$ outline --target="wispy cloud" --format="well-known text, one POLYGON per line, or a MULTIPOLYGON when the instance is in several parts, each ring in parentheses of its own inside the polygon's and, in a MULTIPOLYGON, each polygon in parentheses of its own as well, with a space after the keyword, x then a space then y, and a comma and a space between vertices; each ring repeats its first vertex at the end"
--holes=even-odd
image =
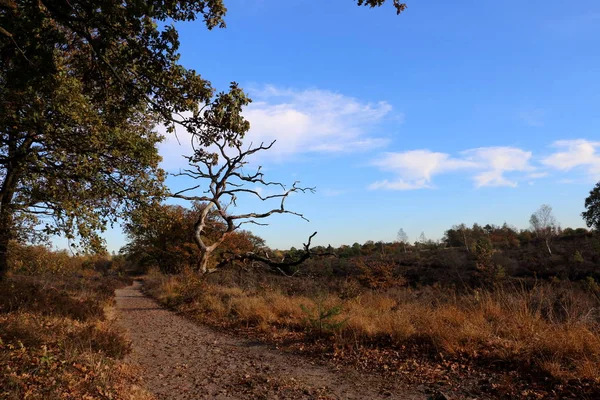
MULTIPOLYGON (((248 144, 269 143, 275 139, 276 143, 269 151, 270 160, 284 160, 290 156, 301 153, 344 153, 364 151, 385 146, 389 141, 373 133, 380 122, 387 118, 394 118, 401 123, 402 114, 392 113, 392 106, 385 101, 367 102, 338 93, 325 90, 313 89, 304 90, 284 89, 269 85, 249 91, 254 100, 244 111, 243 115, 251 123, 251 128, 243 141, 248 144)), ((158 147, 163 158, 163 168, 171 171, 188 166, 181 154, 190 154, 190 136, 185 132, 179 132, 178 139, 173 135, 166 135, 166 140, 158 147)), ((165 133, 164 127, 158 127, 159 132, 165 133)))
MULTIPOLYGON (((188 167, 188 163, 184 156, 184 155, 191 156, 191 137, 187 131, 180 127, 176 127, 176 133, 167 133, 165 126, 159 125, 154 129, 159 133, 164 136, 165 140, 158 145, 159 153, 162 157, 161 167, 166 170, 171 172, 188 167)), ((185 114, 181 116, 185 118, 189 116, 185 114)))
POLYGON ((593 179, 600 179, 600 154, 598 150, 600 149, 600 142, 594 142, 583 139, 577 139, 573 140, 563 140, 554 142, 552 146, 559 150, 542 160, 542 164, 554 169, 562 171, 569 171, 575 169, 581 169, 587 175, 593 179))
POLYGON ((476 187, 495 186, 517 186, 517 180, 507 177, 505 173, 531 171, 535 169, 530 165, 531 153, 517 148, 509 147, 483 147, 468 150, 461 152, 459 157, 454 157, 447 153, 435 152, 428 150, 416 150, 394 153, 386 153, 373 163, 382 170, 394 173, 397 177, 392 180, 377 181, 369 186, 370 189, 409 190, 433 187, 432 180, 434 176, 462 170, 471 172, 476 187))
POLYGON ((382 169, 380 170, 393 172, 397 177, 393 181, 385 180, 376 182, 370 185, 370 189, 410 190, 431 187, 431 179, 436 175, 461 169, 474 167, 474 165, 469 161, 452 158, 449 154, 425 150, 415 150, 403 152, 391 152, 385 153, 377 160, 372 163, 382 169))
POLYGON ((251 122, 251 129, 245 140, 257 143, 278 140, 270 155, 277 156, 311 152, 328 153, 351 152, 383 147, 388 141, 372 133, 377 124, 391 115, 392 106, 384 101, 370 103, 330 91, 314 89, 304 90, 283 89, 271 86, 250 92, 256 99, 244 113, 245 117, 251 122))
POLYGON ((508 172, 514 172, 531 171, 534 169, 530 164, 530 160, 532 156, 531 152, 512 147, 483 147, 465 151, 462 153, 465 158, 476 166, 476 169, 482 170, 473 177, 477 187, 494 186, 506 186, 517 187, 517 181, 507 178, 505 174, 508 172))
POLYGON ((527 173, 526 178, 531 179, 538 179, 543 178, 549 176, 549 173, 547 172, 534 172, 529 174, 528 175, 527 173))

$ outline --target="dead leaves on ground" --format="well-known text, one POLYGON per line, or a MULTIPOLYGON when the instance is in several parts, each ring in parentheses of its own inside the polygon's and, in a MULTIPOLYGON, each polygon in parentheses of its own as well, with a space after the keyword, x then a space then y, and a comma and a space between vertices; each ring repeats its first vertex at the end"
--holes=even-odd
MULTIPOLYGON (((50 304, 44 309, 40 307, 16 307, 1 310, 0 315, 0 399, 14 400, 29 399, 99 399, 112 400, 123 399, 134 400, 151 399, 148 395, 136 385, 140 375, 132 368, 118 360, 129 351, 129 344, 115 327, 101 315, 91 316, 83 320, 78 319, 61 311, 63 301, 50 304)), ((20 293, 9 293, 8 290, 20 290, 31 283, 24 279, 16 285, 4 285, 9 289, 2 294, 6 297, 17 298, 20 293)), ((58 296, 44 298, 66 298, 66 292, 63 292, 58 296)), ((105 299, 98 299, 98 304, 104 303, 105 299)), ((95 294, 87 291, 87 297, 95 294)))

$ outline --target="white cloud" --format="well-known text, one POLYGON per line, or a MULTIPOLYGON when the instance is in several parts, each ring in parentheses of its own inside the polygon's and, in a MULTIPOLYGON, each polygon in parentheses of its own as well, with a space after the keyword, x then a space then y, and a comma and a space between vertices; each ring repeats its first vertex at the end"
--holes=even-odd
POLYGON ((478 174, 473 178, 476 183, 476 187, 483 187, 487 186, 492 187, 499 187, 503 186, 516 187, 518 186, 517 182, 507 179, 502 173, 502 171, 496 170, 490 170, 478 174))
POLYGON ((516 187, 518 182, 508 179, 505 175, 506 172, 511 172, 530 171, 534 169, 530 164, 532 153, 521 149, 510 147, 487 147, 473 149, 462 152, 466 159, 475 164, 478 169, 484 170, 473 177, 477 187, 492 186, 505 186, 516 187))
POLYGON ((517 186, 517 182, 506 177, 504 173, 530 171, 534 169, 530 164, 531 153, 517 148, 507 147, 487 147, 467 150, 460 153, 461 157, 453 157, 448 153, 433 152, 429 150, 415 150, 397 153, 386 153, 378 160, 373 163, 382 170, 393 172, 398 178, 392 181, 386 180, 380 181, 370 184, 369 189, 409 190, 432 187, 432 178, 436 175, 462 170, 466 170, 476 172, 473 177, 476 187, 491 186, 517 186))
POLYGON ((451 158, 449 154, 425 150, 415 150, 397 153, 384 153, 380 159, 376 160, 373 164, 385 171, 391 171, 397 175, 397 179, 393 181, 386 180, 373 183, 369 188, 374 189, 407 190, 430 187, 431 180, 434 175, 460 169, 474 167, 471 162, 463 160, 451 158))
POLYGON ((546 172, 534 172, 529 174, 525 177, 532 179, 538 179, 543 178, 548 176, 550 175, 546 172))
POLYGON ((552 146, 561 149, 542 160, 542 164, 555 169, 563 171, 568 171, 577 168, 582 168, 588 176, 594 179, 600 179, 600 154, 598 150, 600 147, 600 142, 593 142, 583 139, 577 139, 575 140, 563 140, 554 142, 552 146))
MULTIPOLYGON (((388 117, 392 117, 392 106, 384 101, 373 103, 366 102, 331 91, 314 89, 306 90, 281 89, 274 86, 266 86, 249 92, 254 101, 244 111, 244 117, 251 123, 251 129, 244 139, 244 143, 257 145, 262 142, 269 143, 276 139, 276 143, 268 152, 270 159, 282 159, 298 153, 334 153, 362 151, 381 147, 387 144, 388 140, 374 135, 373 131, 379 122, 388 117)), ((158 147, 164 159, 162 164, 164 168, 171 171, 187 167, 186 161, 182 158, 181 154, 190 154, 190 136, 182 129, 178 130, 179 143, 175 135, 165 134, 164 127, 159 127, 158 131, 166 135, 166 140, 158 147)))
POLYGON ((423 180, 417 181, 409 181, 402 179, 398 179, 393 181, 386 180, 374 182, 367 187, 371 190, 385 189, 390 190, 413 190, 427 188, 432 188, 428 182, 423 180))
POLYGON ((164 141, 158 145, 159 153, 162 157, 161 167, 166 170, 171 172, 188 167, 187 160, 182 156, 191 154, 191 137, 185 129, 181 127, 176 127, 176 133, 174 134, 166 132, 166 128, 161 124, 154 129, 165 137, 164 141))
POLYGON ((313 152, 327 153, 338 152, 350 152, 380 147, 386 144, 387 140, 374 136, 371 131, 382 119, 390 115, 392 108, 388 102, 366 103, 354 98, 328 91, 315 89, 299 91, 288 89, 280 89, 273 86, 266 86, 265 88, 251 92, 256 99, 243 114, 251 122, 251 129, 245 140, 254 143, 278 141, 270 151, 270 155, 280 157, 298 153, 313 152))

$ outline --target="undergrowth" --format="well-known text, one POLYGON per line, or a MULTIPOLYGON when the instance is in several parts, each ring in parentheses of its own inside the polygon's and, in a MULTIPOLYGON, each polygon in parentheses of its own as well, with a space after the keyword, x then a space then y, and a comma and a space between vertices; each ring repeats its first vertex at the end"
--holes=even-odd
POLYGON ((89 270, 76 275, 62 275, 50 274, 33 276, 13 275, 0 283, 0 399, 150 399, 149 395, 135 385, 137 371, 120 361, 130 350, 129 343, 111 321, 105 317, 105 308, 111 305, 114 289, 125 284, 125 280, 105 276, 89 270))
MULTIPOLYGON (((500 365, 526 373, 535 372, 560 383, 575 379, 588 381, 600 386, 600 301, 593 289, 567 284, 540 283, 527 287, 514 282, 493 288, 459 292, 451 288, 431 287, 413 289, 406 287, 393 287, 383 290, 353 289, 353 296, 348 296, 344 285, 324 295, 290 292, 286 285, 264 283, 245 285, 235 278, 199 279, 192 274, 167 277, 153 272, 146 279, 146 289, 162 303, 192 314, 203 321, 230 327, 253 327, 256 331, 281 335, 287 332, 306 335, 304 340, 310 340, 310 333, 327 333, 328 340, 336 347, 414 349, 433 358, 455 359, 479 365, 500 365)), ((296 277, 291 285, 307 285, 296 277)))

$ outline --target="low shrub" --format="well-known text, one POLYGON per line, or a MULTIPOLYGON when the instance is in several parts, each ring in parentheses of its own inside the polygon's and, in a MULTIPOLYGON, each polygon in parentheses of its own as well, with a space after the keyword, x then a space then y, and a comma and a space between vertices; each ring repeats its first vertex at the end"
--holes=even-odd
POLYGON ((153 276, 146 281, 153 294, 162 301, 180 305, 182 310, 193 311, 197 318, 219 325, 253 327, 264 333, 282 328, 289 332, 306 332, 311 335, 330 337, 337 345, 406 348, 424 350, 435 357, 441 354, 445 357, 465 359, 482 365, 500 361, 523 369, 540 371, 558 380, 577 379, 588 379, 600 384, 600 298, 583 286, 567 283, 527 285, 498 284, 492 289, 483 288, 467 292, 458 292, 452 288, 428 287, 419 290, 406 287, 395 287, 385 290, 364 291, 359 295, 347 297, 334 292, 311 297, 285 294, 275 287, 250 290, 204 282, 198 283, 192 292, 182 278, 153 276), (193 298, 181 302, 182 297, 191 294, 193 298))
POLYGON ((111 399, 148 400, 152 397, 135 385, 139 372, 120 361, 130 350, 130 344, 112 322, 106 319, 103 310, 111 302, 114 290, 117 286, 125 284, 125 280, 103 277, 97 273, 90 272, 84 276, 51 275, 35 276, 12 275, 0 283, 0 399, 11 399, 37 398, 42 399, 111 399))

